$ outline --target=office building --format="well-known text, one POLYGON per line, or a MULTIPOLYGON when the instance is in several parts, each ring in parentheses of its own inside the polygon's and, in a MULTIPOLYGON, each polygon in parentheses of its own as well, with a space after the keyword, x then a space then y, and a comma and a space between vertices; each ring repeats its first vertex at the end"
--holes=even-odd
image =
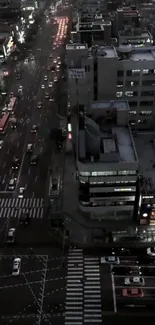
POLYGON ((129 104, 129 121, 131 126, 136 129, 147 129, 154 128, 155 102, 155 47, 132 48, 132 46, 120 46, 119 48, 98 46, 88 49, 88 46, 84 44, 68 44, 66 47, 67 54, 68 76, 68 87, 70 99, 70 104, 72 108, 84 105, 88 111, 92 101, 109 100, 117 100, 115 99, 127 100, 129 104))
POLYGON ((107 101, 93 102, 90 106, 89 116, 79 114, 79 123, 77 151, 77 167, 79 178, 79 207, 82 212, 89 214, 91 218, 97 218, 105 220, 115 220, 119 221, 123 220, 127 220, 131 223, 134 217, 134 209, 135 205, 136 189, 138 170, 138 160, 133 138, 128 121, 128 115, 129 107, 127 101, 107 101))

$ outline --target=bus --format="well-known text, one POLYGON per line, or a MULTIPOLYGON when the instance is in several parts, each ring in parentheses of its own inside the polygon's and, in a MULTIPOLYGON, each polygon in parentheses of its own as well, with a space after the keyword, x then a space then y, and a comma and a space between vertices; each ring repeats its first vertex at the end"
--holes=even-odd
POLYGON ((0 133, 3 134, 5 133, 5 128, 9 118, 10 114, 9 113, 5 113, 7 114, 4 114, 0 120, 0 133))
POLYGON ((12 99, 11 97, 8 105, 8 111, 12 111, 14 109, 17 99, 16 97, 12 97, 12 99))

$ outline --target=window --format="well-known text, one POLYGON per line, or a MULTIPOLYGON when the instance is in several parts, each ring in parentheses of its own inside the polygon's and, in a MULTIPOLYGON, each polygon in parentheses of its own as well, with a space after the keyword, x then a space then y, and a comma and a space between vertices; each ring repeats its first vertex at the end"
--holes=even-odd
POLYGON ((132 76, 132 71, 130 70, 127 71, 127 76, 132 76))
POLYGON ((132 115, 136 115, 138 113, 135 111, 129 111, 129 114, 132 115))
POLYGON ((143 69, 143 74, 146 74, 144 75, 149 74, 149 69, 143 69))
POLYGON ((122 81, 118 81, 117 83, 117 87, 120 88, 124 87, 123 86, 123 82, 122 81))
POLYGON ((116 97, 119 98, 123 96, 123 92, 116 92, 116 97))
POLYGON ((123 70, 119 70, 117 73, 118 78, 119 76, 123 76, 124 75, 124 71, 123 70))
POLYGON ((140 104, 140 106, 153 106, 153 101, 141 101, 140 104))
POLYGON ((117 175, 117 171, 108 171, 96 172, 98 171, 94 172, 96 171, 92 172, 92 176, 110 176, 117 175))
POLYGON ((132 74, 133 76, 138 75, 140 75, 140 69, 134 69, 136 70, 132 70, 132 74))
POLYGON ((126 87, 134 87, 139 85, 139 82, 137 81, 127 81, 126 83, 126 87))
POLYGON ((141 94, 141 96, 154 96, 154 91, 142 91, 141 94))
POLYGON ((133 91, 126 91, 125 94, 125 96, 129 97, 133 97, 133 91))
POLYGON ((155 86, 155 80, 144 80, 146 81, 142 81, 142 86, 155 86))
POLYGON ((126 170, 122 171, 118 171, 118 175, 125 175, 123 176, 130 175, 136 175, 137 172, 133 170, 129 171, 131 170, 126 171, 126 170))
POLYGON ((132 107, 136 107, 137 106, 137 102, 135 101, 129 101, 129 106, 132 107))
POLYGON ((90 176, 90 172, 79 172, 79 175, 82 176, 90 176))
POLYGON ((152 115, 152 111, 150 110, 146 111, 142 111, 141 110, 140 115, 146 116, 144 115, 152 115))

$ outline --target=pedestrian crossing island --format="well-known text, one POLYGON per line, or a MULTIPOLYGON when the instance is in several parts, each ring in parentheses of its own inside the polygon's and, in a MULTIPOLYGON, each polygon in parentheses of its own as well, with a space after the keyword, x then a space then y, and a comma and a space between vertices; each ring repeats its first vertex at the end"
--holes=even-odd
POLYGON ((29 218, 34 219, 41 219, 43 218, 44 206, 44 199, 42 198, 3 198, 1 199, 0 200, 0 218, 16 218, 20 219, 22 213, 28 212, 29 216, 29 218))

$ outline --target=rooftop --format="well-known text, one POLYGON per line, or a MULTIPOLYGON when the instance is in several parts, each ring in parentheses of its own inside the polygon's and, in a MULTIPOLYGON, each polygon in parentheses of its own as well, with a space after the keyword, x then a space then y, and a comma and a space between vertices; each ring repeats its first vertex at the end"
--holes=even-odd
POLYGON ((117 53, 114 47, 112 46, 99 46, 97 47, 92 47, 92 55, 101 56, 107 58, 117 58, 117 53))
POLYGON ((130 163, 137 162, 137 157, 132 136, 130 129, 128 125, 128 103, 124 101, 104 101, 102 102, 95 102, 91 104, 90 111, 91 113, 89 117, 87 115, 86 117, 82 116, 79 122, 79 135, 78 140, 79 152, 79 160, 84 163, 88 162, 113 163, 130 163))
POLYGON ((139 132, 134 138, 134 140, 136 148, 139 161, 139 174, 145 178, 147 182, 145 184, 145 191, 150 190, 155 191, 155 134, 146 132, 146 135, 143 131, 143 133, 139 132))
POLYGON ((134 31, 136 32, 134 33, 133 34, 131 29, 127 30, 123 30, 118 32, 119 36, 123 37, 138 38, 149 38, 153 36, 148 32, 150 31, 145 30, 147 31, 142 31, 138 29, 134 31))

